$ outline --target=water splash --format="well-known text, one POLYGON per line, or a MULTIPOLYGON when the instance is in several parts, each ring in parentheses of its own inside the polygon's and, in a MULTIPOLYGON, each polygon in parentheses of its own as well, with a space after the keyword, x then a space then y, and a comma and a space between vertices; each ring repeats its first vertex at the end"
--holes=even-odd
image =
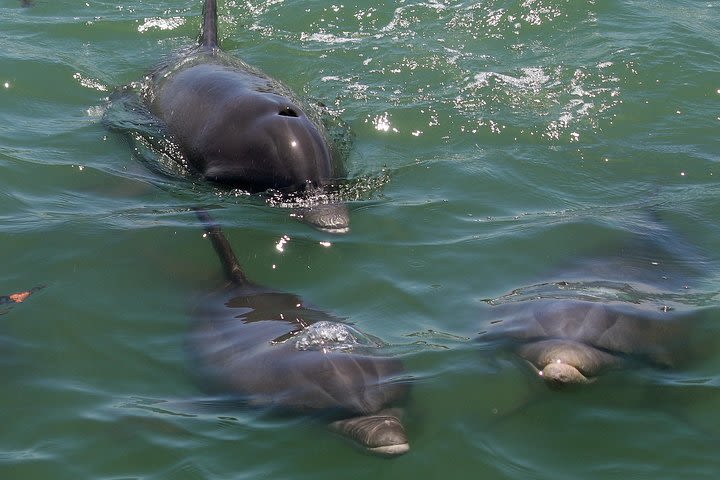
POLYGON ((155 17, 157 18, 145 18, 143 23, 138 27, 138 32, 144 33, 151 29, 155 28, 161 30, 172 30, 181 26, 185 24, 185 19, 181 17, 161 18, 155 17))
POLYGON ((77 72, 73 74, 73 78, 79 82, 83 87, 103 92, 108 91, 108 87, 98 80, 90 78, 87 78, 80 73, 77 72))
POLYGON ((361 346, 375 346, 367 343, 368 338, 358 331, 345 324, 326 321, 320 321, 309 326, 296 335, 295 342, 296 349, 301 351, 310 350, 317 350, 327 353, 333 351, 351 351, 361 346))

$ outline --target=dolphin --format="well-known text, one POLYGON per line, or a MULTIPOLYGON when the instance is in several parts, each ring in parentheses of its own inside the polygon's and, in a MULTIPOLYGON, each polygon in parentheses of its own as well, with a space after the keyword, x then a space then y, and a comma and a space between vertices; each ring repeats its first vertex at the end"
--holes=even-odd
POLYGON ((495 340, 509 344, 518 356, 524 359, 549 387, 556 387, 589 383, 608 370, 622 368, 637 360, 662 368, 675 366, 675 353, 683 346, 682 317, 675 312, 619 302, 603 302, 566 298, 562 299, 540 298, 500 306, 496 314, 499 319, 482 335, 485 341, 495 340))
POLYGON ((402 410, 398 406, 406 397, 408 386, 402 379, 404 372, 401 362, 396 358, 371 355, 377 344, 372 338, 325 312, 308 306, 296 295, 280 292, 255 284, 247 279, 229 243, 218 225, 214 223, 205 211, 196 210, 224 268, 229 285, 226 289, 196 306, 188 344, 191 358, 204 385, 216 392, 240 397, 252 405, 263 405, 296 412, 323 413, 332 416, 331 429, 354 440, 371 452, 390 457, 409 451, 408 439, 400 418, 402 410))
POLYGON ((628 244, 616 253, 576 260, 574 267, 564 269, 558 274, 563 280, 546 282, 517 289, 506 295, 486 302, 492 305, 492 320, 480 337, 480 341, 497 343, 508 348, 525 361, 548 386, 554 388, 590 383, 607 371, 642 364, 662 369, 670 368, 689 358, 688 344, 691 337, 691 323, 701 317, 703 308, 686 305, 683 300, 689 289, 685 273, 698 273, 692 262, 702 266, 702 261, 693 258, 690 249, 684 249, 683 259, 677 262, 672 259, 677 257, 668 248, 677 249, 677 241, 668 236, 666 230, 659 228, 628 244), (666 246, 661 245, 664 236, 666 246))
MULTIPOLYGON (((288 87, 238 58, 220 50, 217 31, 217 1, 205 0, 202 27, 198 45, 167 61, 146 77, 140 93, 143 106, 156 123, 155 127, 164 138, 163 150, 189 170, 212 184, 253 193, 272 191, 300 198, 306 194, 313 199, 321 198, 323 190, 343 175, 338 149, 333 148, 318 112, 300 101, 288 87)), ((333 232, 343 232, 349 229, 349 214, 345 204, 310 201, 310 206, 301 208, 294 214, 316 227, 333 232)))

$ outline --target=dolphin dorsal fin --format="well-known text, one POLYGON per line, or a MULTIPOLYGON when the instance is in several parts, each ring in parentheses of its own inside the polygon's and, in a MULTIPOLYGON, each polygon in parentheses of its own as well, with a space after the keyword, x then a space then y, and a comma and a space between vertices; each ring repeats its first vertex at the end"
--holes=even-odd
POLYGON ((210 239, 223 267, 227 279, 234 285, 239 287, 247 284, 248 282, 230 244, 219 226, 204 209, 198 208, 194 208, 195 213, 202 223, 205 229, 205 233, 210 239))
POLYGON ((217 31, 217 4, 216 0, 206 0, 204 5, 203 14, 203 23, 199 42, 201 46, 213 49, 219 47, 217 31))

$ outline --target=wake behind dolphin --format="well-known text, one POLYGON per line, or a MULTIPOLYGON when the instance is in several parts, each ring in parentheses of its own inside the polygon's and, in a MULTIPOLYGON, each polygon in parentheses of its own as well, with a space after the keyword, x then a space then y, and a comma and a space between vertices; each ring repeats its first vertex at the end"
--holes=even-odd
MULTIPOLYGON (((129 128, 147 138, 162 137, 160 148, 173 160, 210 183, 252 193, 275 191, 290 195, 311 197, 308 206, 297 210, 296 215, 319 228, 336 232, 347 231, 350 217, 345 204, 311 201, 324 195, 315 195, 343 176, 340 148, 331 143, 318 111, 302 103, 289 88, 239 59, 220 51, 217 33, 217 6, 215 0, 206 0, 199 45, 184 52, 181 56, 162 65, 146 78, 140 93, 141 102, 148 115, 145 124, 129 128)), ((106 120, 112 128, 127 130, 127 122, 106 120)), ((140 110, 131 104, 129 110, 140 110)))
POLYGON ((298 412, 323 413, 333 416, 332 429, 354 440, 373 453, 392 456, 408 452, 409 444, 400 416, 398 405, 404 401, 407 391, 402 363, 396 358, 373 355, 379 344, 376 340, 325 312, 309 307, 296 295, 275 291, 252 283, 247 279, 222 231, 204 211, 197 211, 218 254, 230 284, 226 290, 197 306, 189 342, 192 359, 205 386, 225 394, 236 395, 255 405, 266 405, 298 412))

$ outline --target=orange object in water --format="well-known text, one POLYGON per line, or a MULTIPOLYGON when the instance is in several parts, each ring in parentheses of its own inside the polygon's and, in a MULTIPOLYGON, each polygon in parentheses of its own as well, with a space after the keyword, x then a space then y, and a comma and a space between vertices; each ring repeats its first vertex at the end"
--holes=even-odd
POLYGON ((45 287, 43 286, 38 286, 26 291, 13 293, 5 296, 0 296, 0 304, 15 303, 21 303, 25 301, 30 295, 45 287))
POLYGON ((32 292, 30 291, 25 291, 23 292, 15 293, 8 296, 10 300, 16 303, 20 303, 22 302, 30 296, 32 292))

